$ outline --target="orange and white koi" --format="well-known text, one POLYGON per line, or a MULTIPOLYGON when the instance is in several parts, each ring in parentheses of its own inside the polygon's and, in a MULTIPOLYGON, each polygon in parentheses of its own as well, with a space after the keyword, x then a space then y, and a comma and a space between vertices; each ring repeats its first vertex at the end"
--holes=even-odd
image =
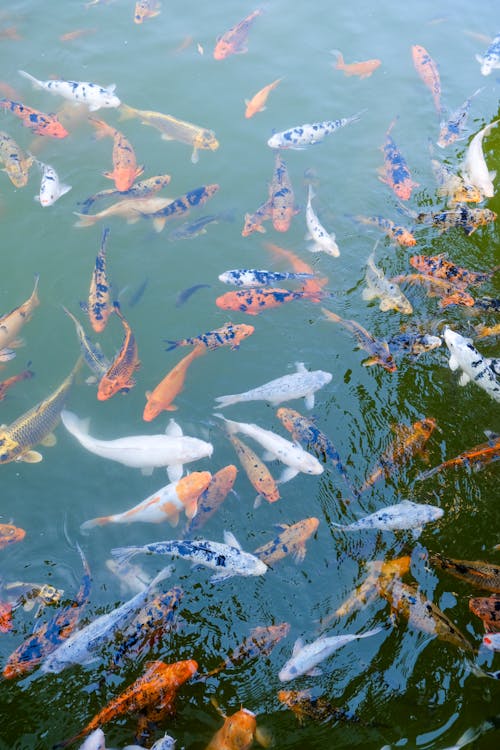
POLYGON ((262 14, 262 9, 256 9, 217 39, 213 54, 214 60, 222 60, 233 54, 242 54, 248 51, 246 44, 250 27, 257 17, 262 14))
POLYGON ((201 346, 211 351, 223 346, 228 346, 233 350, 239 348, 241 341, 253 334, 255 330, 254 326, 243 324, 238 324, 226 323, 221 328, 209 331, 196 337, 182 339, 176 341, 164 340, 171 345, 165 351, 169 351, 181 346, 201 346))
POLYGON ((362 362, 363 366, 380 365, 389 372, 394 372, 397 368, 387 342, 384 340, 377 339, 356 321, 341 318, 340 316, 325 308, 320 308, 327 319, 340 324, 353 334, 358 342, 359 348, 364 349, 370 356, 362 362))
POLYGON ((394 118, 386 132, 386 139, 382 150, 384 154, 384 165, 379 171, 379 179, 390 187, 400 200, 409 200, 413 189, 420 184, 415 182, 411 179, 411 174, 407 164, 391 135, 392 129, 398 118, 394 118))
POLYGON ((227 465, 214 474, 208 486, 198 499, 197 508, 197 513, 186 526, 183 532, 183 537, 191 537, 201 529, 209 519, 220 507, 233 487, 238 471, 234 465, 227 465))
POLYGON ((5 315, 0 318, 0 351, 9 346, 15 346, 20 344, 17 338, 19 333, 24 325, 30 320, 34 310, 39 304, 38 291, 39 275, 36 273, 34 287, 31 296, 23 303, 5 315))
POLYGON ((171 526, 176 527, 179 520, 179 514, 185 510, 188 521, 196 515, 198 498, 207 488, 212 478, 210 472, 192 472, 176 482, 172 482, 163 487, 129 510, 121 513, 95 518, 83 523, 80 528, 84 532, 97 526, 106 525, 110 523, 125 524, 134 522, 161 523, 167 520, 171 526))
POLYGON ((411 232, 406 228, 396 224, 391 220, 380 216, 368 217, 360 215, 354 215, 350 217, 354 221, 366 225, 375 227, 383 232, 392 240, 401 246, 406 247, 410 247, 415 246, 417 241, 411 232))
POLYGON ((107 277, 106 260, 106 251, 107 239, 109 235, 109 228, 104 228, 102 235, 100 249, 96 257, 95 266, 92 276, 89 292, 87 310, 92 328, 95 332, 100 333, 104 330, 107 324, 109 317, 112 313, 114 308, 110 303, 110 289, 107 277))
POLYGON ((0 383, 0 402, 4 399, 8 390, 14 385, 19 382, 32 378, 34 376, 34 372, 29 369, 27 369, 19 373, 12 376, 1 382, 0 383))
POLYGON ((447 460, 435 467, 420 474, 417 479, 422 480, 426 479, 443 470, 450 468, 466 467, 475 471, 482 469, 483 467, 500 459, 500 436, 486 429, 485 433, 488 439, 486 443, 479 444, 465 451, 454 458, 447 460))
POLYGON ((98 213, 94 214, 72 212, 78 217, 78 221, 73 225, 76 227, 85 227, 92 226, 99 221, 114 216, 119 216, 125 219, 129 225, 137 222, 142 218, 148 218, 166 207, 172 202, 171 198, 154 196, 149 197, 130 198, 119 201, 98 213))
POLYGON ((18 188, 26 186, 29 175, 29 171, 34 161, 33 155, 27 156, 24 152, 10 135, 0 130, 0 160, 4 165, 3 171, 5 171, 13 185, 18 188))
POLYGON ((113 165, 113 171, 103 173, 106 178, 114 180, 117 190, 121 192, 125 192, 129 190, 133 184, 135 179, 142 174, 144 170, 143 166, 137 166, 135 153, 132 146, 126 137, 122 133, 105 122, 91 117, 89 117, 89 121, 93 124, 96 129, 96 137, 99 139, 105 137, 109 137, 113 138, 113 151, 112 155, 113 165))
POLYGON ((328 282, 328 277, 323 277, 319 278, 315 276, 314 269, 308 264, 291 251, 272 243, 264 243, 265 248, 276 256, 286 259, 297 273, 303 273, 310 274, 313 278, 306 281, 301 288, 311 301, 316 302, 320 302, 324 296, 323 288, 328 282))
POLYGON ((157 0, 137 0, 134 12, 134 23, 141 24, 145 19, 157 17, 160 13, 161 3, 157 0))
POLYGON ((294 524, 280 524, 276 526, 279 532, 271 541, 253 551, 253 553, 269 566, 282 559, 286 556, 290 554, 297 563, 304 560, 306 553, 306 541, 317 531, 319 524, 319 518, 311 517, 302 520, 294 524))
POLYGON ((136 340, 128 323, 121 312, 119 304, 115 301, 113 305, 116 314, 121 320, 125 333, 124 341, 118 354, 107 372, 100 381, 98 386, 97 397, 100 401, 109 399, 118 392, 127 393, 135 384, 133 377, 134 372, 140 367, 140 362, 138 358, 138 352, 136 340))
POLYGON ((440 101, 441 91, 441 86, 439 73, 437 64, 429 54, 425 48, 419 45, 414 45, 412 48, 412 56, 415 68, 420 77, 431 92, 436 110, 440 114, 442 110, 440 101))
POLYGON ((227 435, 251 484, 258 493, 254 504, 254 508, 259 507, 262 497, 270 503, 276 502, 280 497, 279 490, 275 481, 267 467, 254 451, 235 435, 229 434, 227 435))
POLYGON ((56 115, 52 114, 48 114, 29 107, 20 102, 13 101, 7 98, 2 98, 0 101, 0 108, 9 110, 17 117, 21 120, 23 125, 28 128, 37 135, 48 136, 56 138, 64 138, 68 136, 68 132, 59 121, 56 115))
POLYGON ((143 417, 144 421, 151 421, 157 417, 163 410, 170 411, 177 410, 178 407, 173 404, 174 399, 183 389, 187 371, 189 367, 195 359, 205 354, 207 350, 201 346, 196 346, 192 351, 181 359, 167 374, 154 389, 152 392, 146 392, 146 397, 147 401, 143 413, 143 417))
POLYGON ((11 544, 19 542, 23 540, 26 534, 25 530, 12 524, 0 524, 0 550, 11 544))
POLYGON ((371 76, 376 69, 381 65, 381 60, 377 59, 370 59, 365 61, 349 63, 350 64, 345 63, 342 53, 338 50, 331 50, 331 54, 335 55, 337 58, 336 64, 334 65, 335 69, 342 70, 346 76, 351 76, 355 75, 360 77, 362 79, 371 76))
POLYGON ((280 232, 285 232, 289 229, 293 216, 296 212, 294 206, 294 193, 290 177, 285 163, 278 152, 276 156, 273 176, 269 191, 269 199, 271 203, 271 217, 274 229, 280 232))
POLYGON ((263 226, 264 221, 269 221, 272 217, 272 201, 268 198, 262 205, 258 207, 256 211, 252 214, 246 213, 244 219, 244 226, 241 234, 245 238, 256 231, 262 233, 267 232, 263 226))
POLYGON ((265 105, 270 92, 274 90, 283 79, 279 78, 261 89, 250 99, 252 100, 245 99, 246 110, 245 111, 245 118, 249 119, 257 113, 265 110, 266 109, 265 105))

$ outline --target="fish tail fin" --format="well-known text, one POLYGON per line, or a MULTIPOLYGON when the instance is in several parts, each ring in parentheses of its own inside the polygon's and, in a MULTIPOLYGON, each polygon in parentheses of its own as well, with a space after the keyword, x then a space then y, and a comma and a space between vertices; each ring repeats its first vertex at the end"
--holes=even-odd
POLYGON ((76 227, 86 227, 94 225, 98 219, 95 215, 89 214, 83 214, 76 212, 72 212, 78 217, 78 221, 73 225, 76 227))
POLYGON ((142 547, 136 546, 131 546, 127 547, 114 548, 111 550, 111 554, 117 561, 118 565, 122 566, 127 564, 134 556, 142 551, 142 547))
POLYGON ((331 52, 330 53, 336 56, 337 60, 336 61, 335 68, 340 69, 342 69, 344 65, 344 59, 342 54, 340 50, 334 49, 329 51, 331 52))
POLYGON ((21 76, 25 78, 31 82, 34 88, 43 88, 42 83, 42 82, 37 79, 33 76, 25 71, 21 70, 18 70, 18 72, 21 76))
POLYGON ((359 634, 358 633, 358 638, 363 638, 372 636, 382 631, 383 630, 382 626, 379 626, 372 629, 359 634))
POLYGON ((170 351, 180 346, 180 345, 178 341, 165 339, 164 342, 169 344, 169 346, 164 350, 166 351, 170 351))
POLYGON ((342 322, 342 318, 340 316, 333 312, 327 309, 322 307, 321 310, 327 319, 328 319, 334 322, 338 323, 342 322))
POLYGON ((225 408, 225 407, 233 404, 238 403, 239 399, 237 395, 228 395, 214 398, 218 407, 221 408, 225 408))
POLYGON ((103 121, 93 117, 88 116, 88 119, 96 129, 95 138, 99 140, 107 136, 114 136, 115 129, 107 123, 103 121))
POLYGON ((81 419, 77 417, 77 415, 67 410, 62 410, 61 415, 61 420, 68 431, 72 434, 77 437, 80 435, 88 435, 89 429, 90 419, 81 419))
POLYGON ((221 414, 213 412, 213 416, 224 421, 223 429, 229 434, 234 434, 238 431, 237 428, 237 423, 227 419, 221 414))
POLYGON ((99 526, 104 525, 110 522, 110 516, 103 517, 99 517, 89 520, 85 522, 80 525, 80 531, 84 533, 90 529, 99 526))

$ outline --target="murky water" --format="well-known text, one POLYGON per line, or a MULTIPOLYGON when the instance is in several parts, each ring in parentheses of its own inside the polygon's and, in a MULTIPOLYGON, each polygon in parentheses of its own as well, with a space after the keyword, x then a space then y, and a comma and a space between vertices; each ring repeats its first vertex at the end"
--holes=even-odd
MULTIPOLYGON (((381 215, 412 225, 400 212, 392 192, 377 179, 385 130, 397 115, 393 135, 419 185, 409 204, 414 211, 441 207, 429 163, 428 139, 436 140, 439 124, 430 94, 414 70, 410 46, 422 44, 439 64, 443 104, 453 110, 481 85, 470 111, 470 134, 498 117, 499 71, 484 79, 475 58, 497 32, 498 14, 493 2, 343 3, 268 2, 249 33, 248 53, 214 61, 214 39, 255 8, 246 2, 162 4, 161 14, 139 26, 133 23, 134 2, 45 3, 13 1, 0 9, 1 80, 15 88, 23 102, 47 112, 59 111, 63 100, 34 89, 16 72, 21 68, 44 80, 53 77, 116 84, 119 97, 130 106, 163 112, 214 130, 221 146, 192 163, 190 146, 165 140, 135 119, 121 122, 115 110, 100 110, 97 115, 125 132, 147 177, 168 172, 173 178, 165 193, 173 198, 202 184, 219 183, 220 191, 191 217, 230 210, 234 219, 210 225, 204 235, 170 242, 171 221, 159 235, 146 219, 130 226, 117 217, 89 228, 74 228, 76 203, 111 184, 101 173, 111 169, 111 139, 96 141, 85 112, 72 120, 66 140, 35 139, 9 112, 0 112, 0 128, 54 167, 72 190, 49 209, 32 201, 40 183, 34 167, 27 187, 16 190, 3 174, 0 189, 1 246, 0 309, 10 310, 30 295, 34 273, 40 273, 40 306, 22 333, 26 343, 2 372, 2 379, 30 365, 36 377, 16 386, 1 405, 1 421, 7 424, 52 392, 64 379, 78 357, 78 342, 61 303, 80 316, 79 300, 85 300, 103 226, 109 226, 108 271, 136 336, 142 365, 131 393, 100 403, 81 375, 72 391, 67 407, 91 421, 91 434, 103 439, 164 431, 169 417, 164 413, 148 426, 142 419, 146 391, 151 390, 183 354, 166 352, 164 340, 196 335, 230 321, 255 324, 255 333, 235 352, 223 347, 193 363, 174 416, 186 433, 213 441, 214 455, 189 467, 214 472, 237 458, 212 415, 216 396, 243 391, 294 370, 294 361, 333 373, 332 382, 316 394, 314 413, 319 427, 332 439, 355 486, 360 485, 394 435, 392 427, 432 416, 439 426, 429 442, 429 467, 484 441, 483 430, 499 431, 498 405, 472 384, 460 389, 442 348, 413 360, 402 356, 396 373, 361 366, 364 355, 348 332, 324 320, 318 304, 301 300, 252 318, 216 308, 215 298, 227 290, 216 277, 227 268, 250 267, 284 270, 262 241, 274 242, 292 250, 329 280, 327 306, 384 339, 396 334, 407 319, 362 300, 366 260, 378 238, 377 261, 388 275, 411 272, 408 252, 348 218, 348 214, 381 215), (243 216, 265 201, 275 156, 265 143, 272 133, 302 123, 349 116, 363 109, 362 119, 307 150, 284 152, 300 210, 286 235, 272 230, 242 239, 243 216), (315 180, 315 208, 325 226, 334 229, 341 252, 339 259, 308 254, 305 241, 306 171, 315 180), (341 49, 347 62, 379 57, 383 65, 368 78, 347 77, 333 67, 332 48, 341 49), (245 121, 244 100, 278 77, 283 77, 263 112, 245 121), (182 307, 175 307, 179 292, 196 284, 205 284, 182 307), (132 308, 127 301, 147 279, 143 298, 132 308), (61 35, 81 30, 74 40, 63 41, 61 35)), ((439 551, 456 558, 498 560, 498 466, 473 474, 462 469, 417 482, 425 464, 419 456, 346 507, 343 478, 329 466, 320 477, 300 475, 281 487, 282 500, 253 509, 255 493, 241 468, 232 494, 203 530, 205 537, 221 542, 224 530, 232 530, 245 550, 252 551, 272 538, 275 528, 313 515, 321 521, 302 562, 286 557, 259 579, 235 579, 213 586, 206 571, 177 560, 172 580, 184 589, 178 628, 145 656, 110 672, 111 649, 94 663, 52 676, 38 674, 0 684, 0 748, 46 748, 80 730, 110 699, 143 673, 146 660, 197 659, 201 673, 210 670, 256 626, 288 621, 291 632, 268 656, 247 661, 203 682, 188 683, 180 690, 177 716, 161 724, 157 736, 168 730, 183 748, 203 748, 222 722, 209 701, 213 695, 227 714, 243 706, 255 712, 279 748, 349 747, 379 750, 383 745, 434 750, 454 744, 463 732, 498 714, 499 683, 471 674, 471 661, 455 647, 416 631, 401 617, 391 629, 387 602, 380 598, 347 617, 330 619, 329 635, 388 625, 378 636, 345 646, 322 665, 322 676, 299 678, 289 687, 312 690, 343 710, 358 713, 364 723, 299 723, 277 700, 278 674, 298 637, 308 641, 320 635, 321 626, 365 575, 365 561, 412 554, 411 580, 448 615, 478 648, 483 624, 468 611, 468 597, 482 593, 427 566, 426 550, 439 551), (405 498, 439 505, 446 513, 415 541, 409 533, 345 533, 332 527, 405 498)), ((93 585, 85 622, 127 599, 105 564, 113 547, 177 538, 175 529, 165 525, 104 526, 83 537, 78 527, 86 518, 124 511, 166 483, 163 469, 149 477, 88 453, 60 426, 55 447, 39 448, 45 459, 39 464, 11 463, 1 467, 1 516, 26 530, 25 540, 2 550, 2 581, 30 581, 62 587, 69 602, 79 586, 81 567, 75 543, 80 542, 92 569, 93 585)), ((467 237, 459 228, 441 235, 431 227, 417 226, 418 253, 446 252, 459 265, 487 270, 499 263, 497 226, 493 224, 467 237)), ((465 333, 477 321, 495 322, 494 313, 478 315, 455 305, 444 310, 420 288, 407 287, 416 322, 429 330, 440 320, 465 333)), ((257 402, 228 407, 226 416, 284 432, 269 403, 257 402)), ((0 635, 1 664, 33 628, 33 614, 16 611, 13 631, 0 635)), ((132 743, 137 721, 131 716, 104 727, 111 748, 132 743)), ((122 328, 114 317, 99 339, 110 357, 121 347, 122 328)), ((498 169, 500 133, 493 131, 484 144, 489 168, 498 169)), ((465 139, 443 152, 449 166, 458 166, 467 144, 465 139)), ((474 747, 496 748, 499 734, 490 729, 474 747)), ((498 277, 480 289, 485 296, 500 297, 498 277)), ((486 356, 497 356, 498 341, 477 345, 486 356)), ((499 660, 479 654, 477 663, 500 670, 499 660)), ((158 560, 140 558, 149 573, 158 570, 158 560)), ((487 207, 500 211, 497 197, 487 207)), ((289 403, 304 413, 303 402, 289 403)))

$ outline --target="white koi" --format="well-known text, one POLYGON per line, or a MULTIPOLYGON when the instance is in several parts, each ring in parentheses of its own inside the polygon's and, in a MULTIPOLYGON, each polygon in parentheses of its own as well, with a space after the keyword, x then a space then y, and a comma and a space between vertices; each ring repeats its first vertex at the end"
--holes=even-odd
POLYGON ((326 136, 347 125, 360 119, 362 111, 352 116, 332 121, 325 121, 308 124, 308 123, 280 132, 275 133, 268 139, 267 144, 270 148, 279 149, 289 149, 300 150, 310 145, 322 142, 326 136))
POLYGON ((496 126, 500 120, 497 120, 486 126, 474 136, 467 149, 462 166, 462 171, 464 179, 475 187, 486 197, 490 198, 494 196, 494 191, 493 180, 496 175, 495 171, 489 172, 485 159, 482 147, 483 138, 489 134, 492 128, 496 126))
POLYGON ((464 386, 471 381, 474 382, 496 401, 500 403, 500 383, 496 377, 497 372, 496 364, 493 360, 483 357, 473 344, 472 339, 464 337, 447 326, 444 331, 444 340, 450 352, 449 367, 453 371, 461 368, 462 372, 459 381, 459 385, 464 386))
POLYGON ((420 535, 424 524, 438 520, 444 515, 444 511, 439 507, 426 504, 415 503, 406 499, 398 503, 381 509, 350 524, 330 523, 335 527, 347 531, 358 531, 373 529, 394 531, 411 529, 415 538, 420 535))
POLYGON ((42 162, 37 162, 42 171, 42 176, 39 194, 35 196, 35 200, 39 201, 42 207, 50 206, 58 200, 62 196, 71 190, 71 186, 60 182, 58 174, 53 167, 42 162))
POLYGON ((78 104, 82 103, 88 106, 89 111, 95 111, 101 108, 115 108, 121 105, 120 99, 114 94, 116 85, 112 84, 107 87, 103 87, 97 84, 89 82, 81 82, 61 80, 53 80, 41 81, 24 71, 18 70, 19 74, 30 81, 34 87, 44 89, 54 94, 59 95, 66 99, 78 104))
POLYGON ((481 65, 481 74, 485 76, 489 75, 492 71, 492 70, 500 68, 500 34, 497 34, 483 55, 476 54, 476 59, 481 65))
POLYGON ((309 183, 308 192, 308 198, 306 210, 306 219, 307 229, 306 240, 310 240, 308 247, 309 252, 323 252, 334 257, 340 256, 340 251, 335 239, 335 234, 327 232, 320 222, 312 207, 312 200, 314 193, 311 185, 309 183))

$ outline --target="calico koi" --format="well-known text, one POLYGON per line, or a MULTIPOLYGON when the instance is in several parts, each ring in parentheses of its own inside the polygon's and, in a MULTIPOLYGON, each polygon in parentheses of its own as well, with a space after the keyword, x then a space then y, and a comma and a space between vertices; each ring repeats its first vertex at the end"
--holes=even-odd
POLYGON ((18 188, 26 186, 29 176, 29 171, 34 161, 34 157, 26 154, 9 134, 0 130, 0 160, 4 165, 3 171, 5 171, 13 185, 18 188))
POLYGON ((368 217, 360 215, 355 215, 351 217, 354 221, 365 225, 372 226, 382 231, 392 240, 401 246, 406 247, 410 247, 415 246, 417 241, 411 232, 406 228, 396 224, 391 220, 380 216, 368 217))
POLYGON ((9 110, 17 117, 21 120, 23 125, 28 128, 37 135, 48 136, 56 138, 64 138, 68 136, 68 132, 59 121, 56 115, 52 114, 48 114, 29 107, 20 102, 13 101, 7 98, 0 98, 0 108, 9 110))
POLYGON ((91 341, 87 336, 81 324, 78 320, 66 307, 62 306, 63 310, 74 322, 78 339, 80 343, 80 349, 86 363, 92 372, 93 382, 102 378, 109 369, 111 364, 109 360, 105 357, 99 344, 91 341))
POLYGON ((99 382, 97 396, 98 400, 102 401, 110 398, 118 392, 126 393, 135 385, 135 381, 132 377, 134 373, 140 366, 140 362, 138 358, 138 352, 136 340, 128 323, 121 312, 120 307, 118 302, 114 302, 113 305, 116 315, 120 318, 125 334, 121 348, 119 352, 108 370, 99 382))
POLYGON ((413 307, 394 280, 389 280, 384 274, 382 270, 375 265, 375 256, 373 251, 367 261, 365 280, 366 286, 362 292, 363 299, 367 301, 377 298, 381 299, 379 307, 382 311, 387 311, 393 309, 404 314, 411 314, 413 311, 413 307))
POLYGON ((312 690, 279 690, 277 696, 279 701, 293 712, 302 726, 307 718, 322 723, 329 721, 336 722, 352 722, 360 724, 363 723, 358 715, 347 712, 335 706, 329 699, 322 696, 313 696, 312 690))
POLYGON ((286 303, 301 299, 311 299, 310 295, 302 291, 292 291, 284 289, 274 288, 253 288, 249 289, 228 292, 216 298, 216 305, 223 310, 240 311, 252 315, 257 315, 261 312, 268 309, 274 308, 286 303))
POLYGON ((395 276, 390 280, 396 284, 407 283, 415 283, 424 285, 427 289, 428 296, 441 296, 440 307, 444 308, 451 304, 455 304, 470 307, 474 306, 477 301, 462 286, 458 286, 435 276, 421 273, 402 275, 395 276))
POLYGON ((480 93, 483 89, 479 87, 459 108, 451 113, 447 121, 442 121, 440 125, 440 131, 437 143, 439 147, 444 148, 463 137, 462 134, 465 128, 472 99, 480 93))
POLYGON ((476 59, 481 65, 481 75, 486 76, 492 72, 492 70, 500 68, 500 34, 497 34, 483 55, 476 54, 476 59))
MULTIPOLYGON (((142 218, 147 218, 155 214, 166 207, 172 202, 171 198, 162 198, 154 195, 150 197, 129 198, 122 200, 95 214, 73 212, 79 219, 73 226, 80 227, 86 227, 91 226, 102 219, 106 219, 113 216, 119 216, 125 219, 129 225, 137 222, 142 218)), ((161 222, 162 229, 164 222, 161 222)))
POLYGON ((200 679, 210 677, 229 667, 234 666, 245 660, 260 656, 268 656, 280 640, 288 635, 290 628, 289 623, 281 623, 277 625, 259 626, 253 628, 243 642, 233 650, 223 662, 209 672, 200 676, 200 679))
POLYGON ((496 267, 488 272, 475 272, 459 266, 448 260, 445 253, 441 253, 435 256, 431 256, 419 255, 410 257, 410 265, 423 274, 432 276, 446 280, 458 287, 463 286, 464 288, 471 285, 480 285, 491 279, 492 276, 500 270, 500 266, 496 267))
POLYGON ((497 594, 496 596, 486 597, 478 597, 469 599, 469 608, 471 612, 477 616, 483 621, 484 627, 486 632, 500 632, 500 598, 497 594))
POLYGON ((246 213, 244 219, 244 226, 241 233, 244 238, 256 231, 264 234, 266 231, 263 226, 264 221, 270 220, 272 216, 272 202, 269 198, 252 214, 246 213))
POLYGON ((483 140, 500 121, 496 120, 483 128, 475 134, 468 147, 462 165, 462 172, 465 180, 478 189, 482 196, 489 198, 494 197, 494 189, 493 180, 496 176, 496 172, 489 172, 485 159, 482 147, 483 140))
POLYGON ((142 24, 143 21, 147 19, 156 17, 160 12, 161 3, 157 0, 137 0, 135 5, 134 18, 134 23, 138 24, 142 24))
POLYGON ((227 465, 214 474, 212 476, 210 483, 203 493, 198 497, 197 511, 196 515, 190 519, 183 532, 184 539, 197 533, 220 507, 233 487, 235 482, 238 470, 234 465, 227 465))

